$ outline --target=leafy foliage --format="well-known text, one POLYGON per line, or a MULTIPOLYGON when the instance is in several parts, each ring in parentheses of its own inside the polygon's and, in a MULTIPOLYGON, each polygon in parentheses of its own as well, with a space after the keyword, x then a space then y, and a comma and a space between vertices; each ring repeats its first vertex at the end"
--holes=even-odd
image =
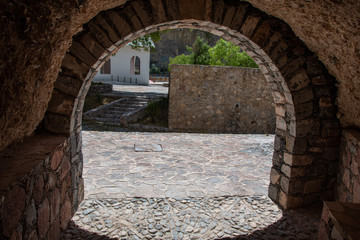
POLYGON ((146 51, 149 51, 154 50, 155 46, 154 44, 159 41, 161 40, 161 34, 166 31, 169 31, 167 30, 163 30, 165 31, 160 31, 148 34, 133 41, 129 44, 132 48, 133 49, 139 51, 142 49, 146 51))
POLYGON ((253 59, 249 56, 237 46, 231 42, 226 41, 222 39, 221 38, 213 48, 209 49, 210 61, 210 65, 229 66, 245 67, 258 68, 257 64, 255 63, 253 59))
POLYGON ((192 47, 187 46, 187 50, 191 53, 190 56, 191 59, 192 57, 192 64, 208 65, 210 60, 209 51, 210 47, 202 38, 198 37, 192 47))
POLYGON ((192 47, 188 46, 186 47, 188 52, 191 54, 187 55, 183 54, 177 56, 173 58, 169 58, 170 63, 169 64, 169 71, 170 69, 172 64, 194 64, 209 65, 209 51, 210 47, 202 38, 198 37, 192 46, 192 47))
POLYGON ((231 42, 220 39, 215 46, 211 48, 204 40, 198 37, 192 47, 187 46, 187 50, 191 54, 187 55, 182 54, 170 59, 169 68, 169 72, 172 64, 194 64, 209 65, 230 66, 245 67, 258 68, 258 66, 250 56, 249 56, 237 46, 231 42))
POLYGON ((160 71, 159 67, 156 66, 156 64, 151 64, 150 71, 149 69, 150 73, 151 74, 155 74, 160 73, 160 71))

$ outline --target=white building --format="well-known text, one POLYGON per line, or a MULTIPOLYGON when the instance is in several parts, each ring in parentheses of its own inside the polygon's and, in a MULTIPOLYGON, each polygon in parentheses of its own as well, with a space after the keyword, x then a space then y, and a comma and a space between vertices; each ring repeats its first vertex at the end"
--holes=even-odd
POLYGON ((126 45, 118 50, 118 52, 111 57, 102 67, 95 77, 93 81, 100 82, 106 82, 124 84, 145 85, 149 85, 149 74, 150 52, 142 50, 138 51, 131 48, 131 46, 126 45))

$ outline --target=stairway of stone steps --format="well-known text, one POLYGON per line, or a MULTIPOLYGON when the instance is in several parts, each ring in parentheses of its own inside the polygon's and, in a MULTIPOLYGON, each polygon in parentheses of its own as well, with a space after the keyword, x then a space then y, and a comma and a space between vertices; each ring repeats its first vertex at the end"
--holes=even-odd
POLYGON ((109 124, 118 125, 122 125, 125 123, 126 117, 137 111, 139 109, 144 107, 150 100, 158 99, 164 95, 162 94, 152 94, 150 95, 129 95, 122 98, 106 105, 102 106, 86 116, 86 119, 109 124))

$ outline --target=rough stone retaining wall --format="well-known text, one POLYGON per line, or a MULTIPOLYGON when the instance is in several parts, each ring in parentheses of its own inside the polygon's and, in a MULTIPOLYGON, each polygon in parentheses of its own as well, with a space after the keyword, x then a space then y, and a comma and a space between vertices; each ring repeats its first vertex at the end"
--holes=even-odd
POLYGON ((79 155, 70 159, 72 148, 69 144, 70 141, 64 137, 44 136, 35 136, 25 140, 25 142, 21 147, 0 156, 1 172, 6 172, 6 174, 1 174, 0 183, 0 197, 1 201, 0 206, 1 217, 0 232, 0 239, 60 239, 60 235, 61 231, 67 228, 68 223, 75 212, 79 204, 83 199, 83 190, 82 167, 79 155))
POLYGON ((265 79, 260 69, 231 67, 188 65, 173 65, 171 71, 170 81, 169 122, 169 129, 176 130, 197 132, 238 133, 275 133, 275 106, 273 103, 268 84, 265 79))
POLYGON ((112 92, 113 88, 111 84, 92 84, 89 89, 88 94, 107 93, 112 92))
POLYGON ((360 203, 360 179, 359 174, 360 168, 360 131, 356 130, 342 130, 341 147, 341 153, 339 165, 339 171, 337 179, 338 182, 336 186, 336 200, 343 202, 349 202, 360 203))

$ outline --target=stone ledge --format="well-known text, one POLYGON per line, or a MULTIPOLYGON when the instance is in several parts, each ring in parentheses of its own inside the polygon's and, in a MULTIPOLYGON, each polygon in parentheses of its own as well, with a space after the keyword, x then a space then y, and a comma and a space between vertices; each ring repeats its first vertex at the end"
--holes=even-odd
POLYGON ((325 201, 324 204, 318 238, 320 240, 326 239, 347 240, 351 240, 360 239, 360 223, 359 219, 360 213, 360 204, 354 203, 332 202, 325 201))
POLYGON ((25 138, 23 144, 10 146, 10 147, 0 154, 0 191, 7 191, 10 186, 20 180, 25 176, 42 164, 45 159, 49 158, 51 154, 58 146, 63 144, 66 139, 66 137, 62 135, 53 135, 43 134, 25 138))

